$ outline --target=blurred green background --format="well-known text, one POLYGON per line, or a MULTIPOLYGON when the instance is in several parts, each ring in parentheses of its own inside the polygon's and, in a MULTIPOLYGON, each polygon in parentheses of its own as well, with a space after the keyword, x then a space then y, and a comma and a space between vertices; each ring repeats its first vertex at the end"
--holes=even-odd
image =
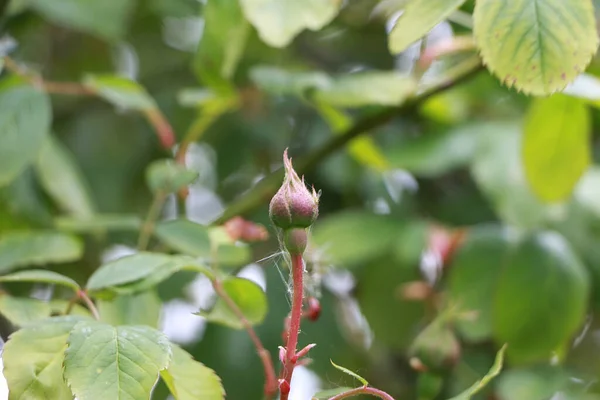
MULTIPOLYGON (((303 30, 287 47, 271 48, 244 19, 236 0, 14 0, 2 2, 4 43, 11 59, 50 82, 79 82, 88 75, 112 74, 135 80, 146 89, 173 128, 178 142, 192 138, 186 165, 200 174, 188 195, 186 217, 202 224, 223 223, 222 213, 232 204, 241 205, 243 218, 268 227, 269 240, 251 243, 252 254, 233 269, 265 285, 270 312, 256 330, 267 348, 276 356, 289 303, 286 262, 268 217, 268 201, 274 184, 258 197, 253 185, 279 168, 285 147, 300 165, 306 181, 321 191, 320 215, 306 259, 310 278, 309 294, 319 297, 323 313, 316 322, 303 321, 299 345, 318 343, 311 353, 312 363, 297 374, 295 400, 308 400, 316 389, 359 385, 332 367, 329 359, 354 371, 398 399, 446 399, 461 392, 486 373, 502 343, 509 342, 505 372, 475 399, 522 400, 594 399, 599 390, 600 348, 597 314, 600 304, 600 170, 597 166, 599 111, 590 106, 589 149, 593 160, 571 193, 554 204, 544 203, 528 184, 521 157, 524 118, 533 99, 505 87, 486 70, 468 73, 469 79, 416 105, 401 108, 407 82, 385 75, 376 80, 354 81, 327 96, 313 96, 320 81, 366 71, 397 71, 396 76, 412 76, 419 85, 449 76, 454 69, 479 60, 473 50, 447 56, 421 71, 418 52, 455 35, 468 35, 473 0, 398 57, 388 52, 386 24, 403 5, 403 0, 351 0, 344 3, 338 15, 320 31, 303 30), (335 145, 337 132, 400 104, 397 115, 377 123, 357 141, 335 145)), ((94 213, 145 216, 153 198, 145 182, 146 167, 154 160, 174 155, 163 147, 143 113, 105 102, 96 97, 52 94, 52 132, 80 177, 74 190, 62 169, 46 178, 54 161, 28 166, 0 190, 0 237, 18 229, 56 228, 56 218, 78 214, 61 207, 84 189, 94 213)), ((221 377, 229 400, 262 398, 263 371, 247 333, 211 324, 192 314, 210 297, 210 284, 180 272, 158 287, 159 301, 153 296, 132 302, 124 323, 155 321, 161 311, 160 327, 221 377)), ((102 261, 132 251, 137 241, 136 231, 84 236, 85 250, 82 260, 51 267, 83 283, 102 261)), ((169 198, 161 216, 171 219, 181 207, 175 195, 169 198)), ((10 294, 28 295, 30 285, 5 285, 10 294)), ((551 154, 561 141, 539 147, 539 153, 551 154)), ((167 399, 167 390, 159 384, 152 398, 167 399)), ((600 73, 600 63, 594 59, 587 73, 600 73)), ((4 69, 2 79, 9 80, 16 70, 4 69)), ((4 320, 3 338, 14 328, 4 320)))

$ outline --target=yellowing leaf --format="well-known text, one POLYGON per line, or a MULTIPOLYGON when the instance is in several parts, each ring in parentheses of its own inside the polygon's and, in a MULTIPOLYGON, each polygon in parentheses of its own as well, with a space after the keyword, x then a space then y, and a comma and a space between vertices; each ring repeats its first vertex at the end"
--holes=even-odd
POLYGON ((321 29, 335 17, 342 2, 342 0, 241 0, 241 6, 246 17, 257 30, 261 39, 270 46, 277 47, 284 47, 290 43, 294 37, 306 28, 313 30, 321 29))
POLYGON ((584 70, 599 46, 592 0, 477 0, 474 13, 474 29, 475 37, 485 63, 494 74, 507 85, 527 93, 538 95, 549 94, 562 89, 584 70))
POLYGON ((38 299, 14 297, 7 295, 2 295, 0 298, 0 313, 6 318, 13 323, 20 326, 43 319, 50 316, 51 309, 49 304, 38 299))
POLYGON ((9 400, 71 400, 73 396, 62 376, 62 365, 67 338, 72 328, 83 319, 79 317, 68 316, 47 319, 25 327, 12 334, 7 342, 3 352, 4 369, 3 373, 6 378, 9 388, 9 400))
POLYGON ((525 174, 533 192, 542 200, 549 202, 565 200, 571 193, 579 179, 590 164, 590 132, 591 126, 589 110, 582 100, 562 95, 555 95, 548 98, 535 99, 526 116, 522 150, 525 174))
POLYGON ((389 35, 388 40, 388 45, 391 53, 396 54, 402 52, 414 42, 418 40, 424 36, 439 23, 445 19, 465 2, 465 0, 412 0, 408 4, 399 18, 389 35))
POLYGON ((220 379, 212 369, 195 360, 186 352, 177 346, 172 345, 173 358, 168 368, 160 372, 161 376, 176 400, 194 400, 198 399, 211 400, 221 400, 225 398, 225 393, 220 379))

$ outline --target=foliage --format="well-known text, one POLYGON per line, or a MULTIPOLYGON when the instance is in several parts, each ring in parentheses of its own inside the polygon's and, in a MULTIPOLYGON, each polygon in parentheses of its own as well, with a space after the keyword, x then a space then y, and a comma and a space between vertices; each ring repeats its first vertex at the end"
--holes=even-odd
POLYGON ((600 176, 597 133, 600 88, 597 20, 600 2, 589 0, 88 0, 13 0, 0 4, 2 18, 0 104, 0 336, 6 340, 2 357, 10 400, 191 399, 342 399, 357 395, 424 400, 600 399, 597 316, 600 304, 600 176), (299 366, 314 372, 318 385, 301 379, 299 366))

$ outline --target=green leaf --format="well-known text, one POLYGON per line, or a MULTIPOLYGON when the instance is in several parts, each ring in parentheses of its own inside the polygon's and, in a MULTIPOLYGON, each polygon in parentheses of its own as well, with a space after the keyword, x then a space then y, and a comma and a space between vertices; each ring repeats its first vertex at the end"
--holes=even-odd
POLYGON ((546 219, 548 211, 531 191, 524 175, 520 152, 521 134, 519 125, 511 123, 487 123, 479 125, 479 141, 475 157, 471 166, 471 173, 479 188, 491 202, 499 218, 506 223, 519 227, 530 228, 541 226, 546 219))
POLYGON ((181 188, 190 184, 198 178, 198 173, 187 169, 183 166, 169 159, 155 161, 148 166, 146 173, 146 178, 148 185, 152 191, 156 192, 160 191, 167 192, 175 192, 181 188))
POLYGON ((506 352, 507 345, 505 344, 498 352, 495 359, 494 363, 487 374, 480 380, 474 384, 468 389, 459 395, 454 397, 449 400, 470 400, 474 395, 478 393, 493 379, 500 374, 503 366, 505 352, 506 352))
POLYGON ((121 258, 103 265, 93 273, 88 281, 87 288, 95 297, 111 299, 116 294, 129 295, 149 290, 179 271, 186 270, 200 272, 211 278, 212 272, 202 264, 186 256, 174 256, 158 253, 142 252, 121 258))
POLYGON ((419 400, 434 400, 440 394, 444 387, 444 379, 443 375, 426 371, 419 373, 417 383, 417 391, 419 400))
POLYGON ((97 303, 98 310, 102 321, 114 326, 123 325, 146 325, 154 328, 158 327, 159 320, 162 303, 155 292, 151 290, 131 295, 126 295, 118 296, 111 301, 99 299, 97 303))
POLYGON ((277 47, 286 47, 303 29, 319 30, 329 23, 337 14, 342 2, 338 0, 307 0, 300 2, 296 0, 241 0, 241 5, 247 19, 256 28, 261 39, 270 46, 277 47))
POLYGON ((296 71, 290 71, 275 67, 269 66, 259 66, 251 69, 250 76, 254 83, 264 90, 271 93, 279 95, 289 95, 302 96, 306 94, 308 90, 315 88, 323 88, 332 85, 332 79, 325 73, 317 71, 306 72, 296 71))
POLYGON ((89 279, 87 283, 87 290, 94 291, 137 281, 147 277, 162 268, 167 268, 169 264, 173 261, 173 257, 165 254, 145 252, 141 252, 133 255, 123 257, 105 264, 96 270, 89 279))
POLYGON ((32 265, 41 265, 49 263, 60 263, 73 261, 78 259, 82 256, 83 248, 82 243, 75 237, 60 233, 40 231, 14 231, 4 234, 0 239, 0 273, 4 274, 14 269, 26 267, 32 265))
POLYGON ((419 176, 436 177, 469 164, 474 159, 477 149, 477 142, 480 131, 478 124, 473 124, 442 132, 431 132, 401 141, 397 146, 390 149, 386 154, 393 167, 405 169, 419 176))
POLYGON ((340 366, 336 364, 331 360, 330 359, 331 364, 337 369, 341 371, 359 381, 364 385, 362 386, 368 386, 368 381, 364 378, 352 371, 344 367, 340 366))
POLYGON ((570 195, 581 176, 590 164, 591 154, 590 146, 591 122, 589 110, 583 101, 563 95, 555 95, 547 98, 535 99, 527 113, 525 124, 523 142, 523 158, 525 174, 534 193, 542 200, 548 202, 555 202, 566 200, 570 195))
POLYGON ((208 86, 220 92, 233 90, 228 82, 232 78, 238 63, 243 53, 247 38, 251 28, 243 16, 238 0, 209 0, 203 8, 204 26, 203 33, 193 61, 194 70, 200 80, 208 86))
POLYGON ((413 342, 410 349, 410 354, 418 359, 429 371, 442 372, 453 366, 459 359, 461 349, 458 340, 446 321, 444 321, 445 316, 439 315, 436 319, 420 332, 413 342))
POLYGON ((73 396, 63 379, 62 366, 67 338, 71 330, 78 322, 83 321, 81 317, 68 316, 51 318, 22 328, 11 335, 3 350, 4 374, 9 387, 9 400, 72 400, 73 396))
POLYGON ((355 265, 377 256, 386 251, 392 244, 399 229, 395 223, 387 217, 363 212, 351 211, 337 214, 317 221, 312 237, 313 243, 321 249, 329 261, 341 267, 346 267, 355 265))
POLYGON ((474 12, 474 34, 483 59, 488 68, 502 81, 509 86, 530 94, 539 95, 549 94, 562 89, 584 70, 599 46, 592 0, 573 0, 569 1, 557 0, 477 0, 474 12))
POLYGON ((198 15, 200 10, 201 5, 195 0, 149 0, 149 6, 152 11, 160 16, 167 17, 184 18, 198 15))
POLYGON ((54 220, 56 228, 60 230, 74 232, 82 233, 110 231, 133 231, 137 232, 142 226, 142 221, 138 216, 125 214, 121 215, 117 214, 96 214, 89 218, 83 218, 83 219, 67 217, 59 217, 54 220))
POLYGON ((123 326, 115 327, 95 321, 79 322, 70 333, 64 361, 64 375, 75 396, 80 400, 96 400, 113 399, 117 400, 142 399, 149 399, 153 387, 157 380, 159 372, 167 367, 171 358, 171 346, 167 338, 161 332, 145 326, 123 326))
POLYGON ((209 258, 211 247, 208 229, 204 226, 186 219, 177 219, 158 223, 155 229, 155 233, 159 239, 175 250, 192 256, 209 258))
POLYGON ((407 49, 410 45, 424 36, 438 24, 447 18, 465 2, 465 0, 411 0, 408 4, 394 26, 389 34, 388 41, 389 50, 393 54, 397 54, 407 49))
POLYGON ((416 90, 416 84, 414 80, 408 76, 402 75, 397 72, 375 71, 377 72, 360 72, 346 75, 342 75, 334 80, 331 86, 325 86, 317 90, 315 94, 316 99, 323 102, 342 107, 359 107, 373 104, 377 105, 396 106, 401 104, 416 90))
POLYGON ((209 400, 221 400, 225 398, 225 392, 222 386, 221 381, 214 371, 201 363, 195 360, 186 352, 176 345, 172 345, 172 351, 173 355, 172 360, 167 369, 161 371, 161 377, 168 387, 175 400, 194 400, 198 399, 209 400))
POLYGON ((70 28, 83 31, 109 40, 114 41, 122 37, 125 33, 129 16, 135 4, 133 0, 104 0, 100 1, 92 0, 30 0, 30 6, 47 19, 57 24, 70 28))
MULTIPOLYGON (((252 281, 242 278, 230 278, 222 282, 223 289, 235 303, 249 322, 254 325, 263 322, 268 310, 267 298, 262 288, 252 281)), ((214 306, 209 310, 200 310, 197 314, 207 318, 208 321, 224 325, 236 329, 243 329, 243 325, 237 316, 221 298, 218 298, 214 306)))
POLYGON ((407 283, 422 279, 417 263, 409 263, 405 260, 397 261, 388 252, 381 253, 378 258, 364 266, 357 277, 356 298, 372 332, 377 342, 393 350, 404 351, 409 347, 420 327, 424 313, 423 303, 407 300, 401 295, 403 285, 407 283))
POLYGON ((19 86, 10 85, 0 88, 0 186, 4 186, 12 181, 29 165, 34 162, 42 148, 50 129, 52 114, 50 102, 48 96, 44 93, 28 86, 19 86))
POLYGON ((316 393, 312 396, 312 400, 327 400, 337 395, 348 391, 353 389, 354 388, 346 387, 339 387, 337 388, 320 391, 316 393))
POLYGON ((71 288, 75 291, 79 290, 80 286, 73 279, 52 271, 42 270, 28 270, 13 273, 8 275, 0 276, 0 282, 39 282, 62 285, 71 288))
POLYGON ((84 80, 84 84, 91 89, 98 93, 98 95, 107 101, 120 108, 138 110, 146 110, 155 109, 156 105, 154 101, 140 84, 132 80, 122 77, 114 75, 89 75, 84 80))
MULTIPOLYGON (((504 400, 517 399, 540 400, 551 399, 555 393, 563 390, 567 387, 569 378, 567 374, 559 368, 547 366, 540 366, 540 367, 512 369, 504 372, 500 377, 496 385, 499 399, 504 400)), ((565 398, 571 399, 571 396, 565 398)))
POLYGON ((490 338, 492 334, 492 316, 493 298, 489 293, 494 293, 499 276, 506 262, 511 246, 514 246, 514 232, 506 230, 499 226, 493 225, 475 226, 470 230, 466 239, 453 258, 449 271, 448 284, 448 301, 451 307, 455 307, 459 316, 455 321, 455 326, 461 335, 471 341, 481 341, 490 338))
POLYGON ((7 295, 0 295, 0 313, 6 318, 14 324, 20 326, 43 319, 50 316, 51 309, 49 304, 40 300, 29 298, 24 298, 14 297, 7 295))
POLYGON ((41 184, 45 190, 62 209, 71 215, 82 218, 90 217, 94 212, 94 206, 88 190, 88 188, 79 168, 76 163, 73 156, 64 145, 50 135, 46 140, 35 166, 37 175, 41 184))
POLYGON ((567 342, 576 333, 584 319, 590 290, 587 272, 562 236, 556 233, 545 232, 526 238, 511 253, 510 258, 498 279, 494 297, 494 303, 492 313, 494 338, 501 343, 510 343, 508 353, 514 363, 548 360, 552 352, 567 342))

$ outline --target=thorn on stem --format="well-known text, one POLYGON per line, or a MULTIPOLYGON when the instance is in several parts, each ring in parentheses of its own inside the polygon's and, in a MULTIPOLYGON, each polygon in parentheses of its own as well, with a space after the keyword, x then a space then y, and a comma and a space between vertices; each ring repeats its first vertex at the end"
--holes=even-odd
POLYGON ((296 353, 296 359, 298 359, 308 354, 309 351, 317 345, 314 343, 313 343, 306 346, 302 349, 296 353))

